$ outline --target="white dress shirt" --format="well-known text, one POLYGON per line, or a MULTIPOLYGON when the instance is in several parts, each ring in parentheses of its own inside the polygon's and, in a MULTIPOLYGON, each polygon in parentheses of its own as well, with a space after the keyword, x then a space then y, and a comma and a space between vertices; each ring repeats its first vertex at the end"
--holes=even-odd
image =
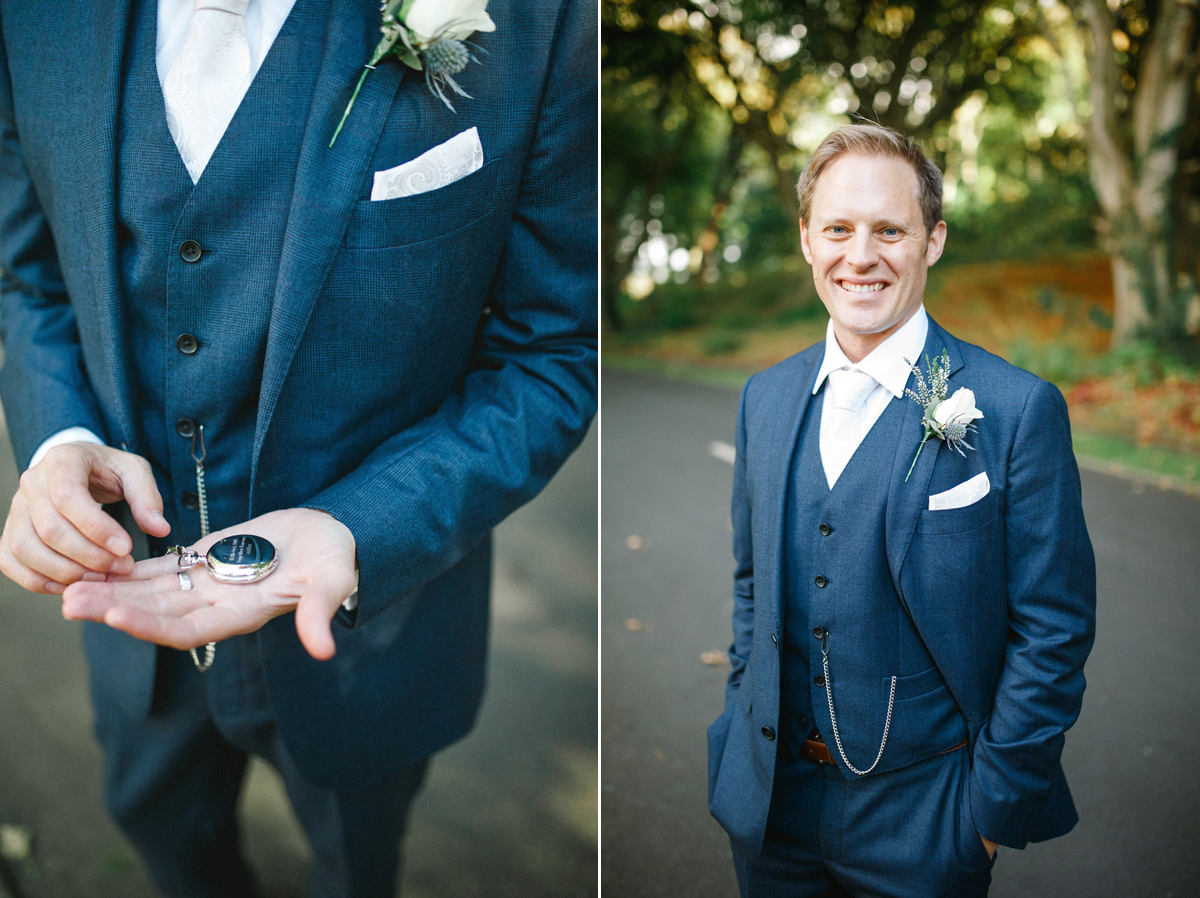
MULTIPOLYGON (((893 398, 902 398, 911 372, 910 362, 918 365, 928 333, 928 317, 922 304, 909 320, 858 363, 851 362, 836 340, 832 319, 827 326, 824 357, 813 388, 813 395, 817 394, 825 383, 829 372, 840 368, 857 369, 872 376, 878 384, 862 403, 860 415, 860 432, 854 446, 858 446, 893 398)), ((832 390, 824 390, 822 411, 822 441, 829 438, 825 425, 832 417, 832 390)))
MULTIPOLYGON (((164 82, 184 43, 189 25, 194 12, 194 0, 157 0, 156 66, 160 85, 164 82)), ((251 78, 256 74, 296 0, 250 0, 245 15, 245 26, 250 55, 251 78)))

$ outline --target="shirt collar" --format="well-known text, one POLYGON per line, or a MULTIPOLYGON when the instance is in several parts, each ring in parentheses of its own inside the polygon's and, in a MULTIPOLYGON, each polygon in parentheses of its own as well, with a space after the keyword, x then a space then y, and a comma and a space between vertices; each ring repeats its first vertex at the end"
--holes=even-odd
POLYGON ((922 304, 909 320, 858 363, 851 362, 838 344, 834 331, 832 320, 828 323, 825 344, 825 354, 813 388, 814 395, 818 392, 830 371, 842 368, 856 368, 872 376, 897 398, 902 397, 911 372, 911 364, 916 364, 920 353, 924 347, 928 333, 928 317, 922 304))

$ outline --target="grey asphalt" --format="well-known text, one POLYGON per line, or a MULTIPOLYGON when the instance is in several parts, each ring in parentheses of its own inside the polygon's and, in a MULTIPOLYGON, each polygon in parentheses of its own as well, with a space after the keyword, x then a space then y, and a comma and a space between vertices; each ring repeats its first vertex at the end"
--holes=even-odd
MULTIPOLYGON (((597 726, 596 503, 597 437, 594 431, 543 494, 498 528, 489 686, 479 724, 471 735, 435 758, 428 785, 415 806, 407 847, 405 895, 414 898, 528 897, 583 898, 597 892, 597 726)), ((0 854, 13 834, 32 833, 32 855, 22 859, 19 844, 0 868, 0 898, 12 898, 14 886, 24 898, 141 898, 155 894, 130 849, 106 818, 100 798, 101 756, 92 738, 78 625, 61 620, 56 598, 28 594, 4 580, 0 585, 0 854)), ((309 853, 271 768, 253 765, 242 800, 247 852, 262 881, 266 898, 303 897, 309 853)), ((0 495, 5 509, 17 481, 6 435, 0 434, 0 495)))
MULTIPOLYGON (((711 441, 732 444, 738 392, 610 369, 603 371, 603 429, 601 525, 601 665, 601 890, 607 896, 717 898, 737 895, 725 834, 707 813, 705 727, 721 712, 726 668, 706 663, 730 643, 730 465, 709 453, 711 441)), ((1082 819, 1072 834, 1019 851, 1002 848, 994 870, 993 898, 1024 896, 1154 898, 1200 896, 1200 579, 1200 498, 1086 470, 1082 474, 1085 514, 1098 561, 1098 638, 1086 668, 1088 686, 1080 719, 1068 735, 1063 761, 1082 819)))

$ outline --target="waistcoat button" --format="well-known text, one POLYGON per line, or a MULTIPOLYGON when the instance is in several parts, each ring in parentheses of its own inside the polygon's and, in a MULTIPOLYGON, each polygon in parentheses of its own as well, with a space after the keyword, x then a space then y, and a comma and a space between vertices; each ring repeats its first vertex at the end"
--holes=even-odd
POLYGON ((198 340, 195 336, 189 333, 181 334, 177 339, 177 347, 180 352, 186 355, 194 354, 197 350, 199 345, 198 340))
POLYGON ((201 258, 202 252, 200 244, 193 240, 186 240, 180 245, 179 250, 180 255, 183 260, 190 263, 196 262, 201 258))
POLYGON ((194 492, 184 492, 181 497, 182 505, 189 510, 197 510, 199 507, 199 500, 198 495, 194 492))
POLYGON ((767 740, 772 741, 775 739, 775 733, 772 728, 764 725, 761 729, 762 734, 767 740))
POLYGON ((823 639, 826 634, 826 632, 823 628, 818 626, 813 629, 813 636, 817 639, 823 639))
POLYGON ((824 588, 827 584, 827 580, 824 576, 818 575, 815 579, 815 583, 818 588, 824 588))
POLYGON ((819 531, 821 535, 826 536, 831 533, 831 528, 827 523, 822 523, 819 527, 819 531))
POLYGON ((195 422, 189 418, 179 418, 176 423, 176 430, 179 435, 185 438, 190 438, 195 434, 196 430, 195 422))
POLYGON ((819 687, 825 687, 825 677, 822 675, 818 675, 814 677, 814 683, 819 687))

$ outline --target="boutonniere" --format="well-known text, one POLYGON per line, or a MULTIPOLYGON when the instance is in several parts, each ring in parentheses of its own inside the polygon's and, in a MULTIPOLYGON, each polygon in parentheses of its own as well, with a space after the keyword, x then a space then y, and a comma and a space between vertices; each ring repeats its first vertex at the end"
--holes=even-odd
POLYGON ((905 480, 909 478, 926 441, 933 436, 940 438, 952 449, 965 457, 962 447, 975 450, 966 440, 967 433, 978 431, 973 421, 983 418, 983 414, 975 405, 975 397, 973 391, 967 388, 959 388, 947 399, 948 380, 950 372, 950 363, 946 349, 932 362, 926 357, 927 378, 915 365, 909 364, 916 378, 917 391, 906 388, 905 393, 924 408, 923 422, 924 434, 905 480))
POLYGON ((332 148, 353 106, 366 77, 388 54, 392 54, 401 62, 418 71, 424 71, 427 87, 452 111, 456 111, 444 92, 448 86, 458 96, 471 98, 452 77, 464 69, 469 62, 478 62, 467 39, 475 32, 491 32, 496 28, 486 11, 487 0, 382 0, 382 38, 363 71, 329 145, 332 148))

